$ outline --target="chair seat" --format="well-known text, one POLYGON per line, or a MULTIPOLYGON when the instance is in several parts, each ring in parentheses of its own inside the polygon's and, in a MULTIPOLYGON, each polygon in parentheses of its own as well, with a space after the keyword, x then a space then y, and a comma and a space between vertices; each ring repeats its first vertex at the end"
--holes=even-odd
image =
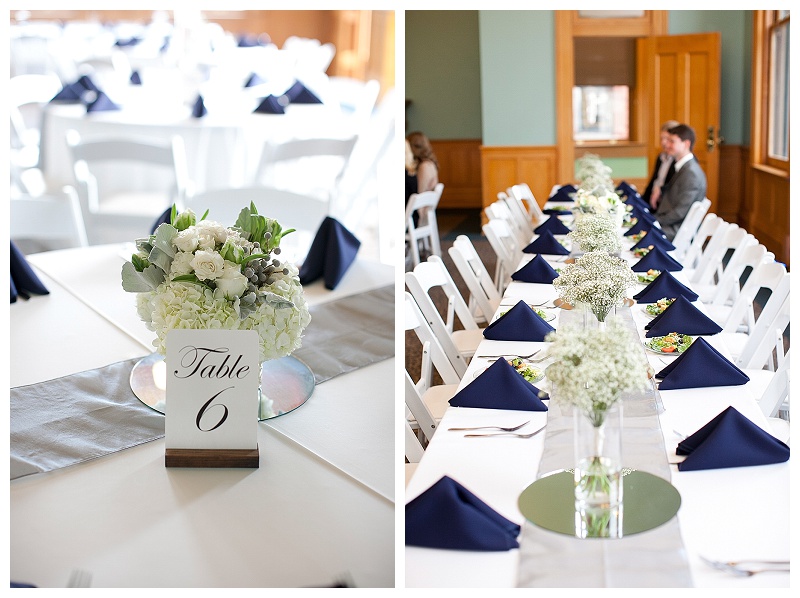
POLYGON ((732 333, 721 332, 717 335, 723 342, 729 351, 734 360, 740 356, 749 338, 747 334, 738 332, 732 333))
POLYGON ((405 463, 405 481, 406 487, 413 476, 417 468, 418 464, 416 463, 405 463))
POLYGON ((765 391, 775 375, 775 372, 769 370, 759 369, 743 369, 744 373, 751 379, 747 384, 748 388, 752 389, 753 396, 759 399, 763 396, 765 391))
MULTIPOLYGON (((724 326, 733 309, 732 306, 725 305, 705 304, 704 307, 707 314, 712 320, 721 326, 724 326)), ((702 294, 699 299, 703 300, 702 294)), ((695 290, 699 295, 699 291, 695 290)))
POLYGON ((470 330, 462 330, 454 331, 452 336, 457 349, 464 357, 469 357, 473 356, 478 346, 483 339, 483 329, 472 329, 470 330))
POLYGON ((430 387, 423 395, 422 399, 436 421, 440 421, 449 406, 449 400, 456 394, 458 387, 455 383, 448 385, 438 385, 430 387))

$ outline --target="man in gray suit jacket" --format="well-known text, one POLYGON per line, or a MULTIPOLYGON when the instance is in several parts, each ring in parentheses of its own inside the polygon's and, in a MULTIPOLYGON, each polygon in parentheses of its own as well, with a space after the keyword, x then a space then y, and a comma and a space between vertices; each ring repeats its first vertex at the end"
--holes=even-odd
POLYGON ((669 137, 667 143, 667 153, 673 157, 675 166, 675 173, 663 188, 658 206, 655 215, 664 233, 670 241, 673 240, 692 204, 705 198, 707 187, 707 182, 705 174, 692 153, 696 137, 693 129, 684 123, 668 129, 669 137))

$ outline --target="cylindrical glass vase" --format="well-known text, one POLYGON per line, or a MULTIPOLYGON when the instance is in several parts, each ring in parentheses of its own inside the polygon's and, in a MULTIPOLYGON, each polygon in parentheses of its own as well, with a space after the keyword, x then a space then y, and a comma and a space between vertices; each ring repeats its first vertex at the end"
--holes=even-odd
POLYGON ((622 501, 622 405, 618 400, 613 406, 601 411, 586 412, 580 409, 574 409, 574 439, 575 461, 574 479, 576 508, 597 507, 609 508, 619 505, 622 501))

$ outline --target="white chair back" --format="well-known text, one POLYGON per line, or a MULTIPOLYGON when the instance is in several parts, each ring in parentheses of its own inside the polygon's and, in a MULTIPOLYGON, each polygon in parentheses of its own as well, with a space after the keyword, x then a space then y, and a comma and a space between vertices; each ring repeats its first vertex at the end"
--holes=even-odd
POLYGON ((735 362, 737 366, 741 368, 760 369, 766 366, 773 372, 782 363, 784 356, 784 334, 790 323, 790 294, 791 278, 790 273, 786 273, 774 288, 772 293, 761 311, 757 320, 751 326, 748 338, 735 362))
POLYGON ((742 249, 748 246, 757 244, 755 237, 742 228, 732 223, 724 233, 715 234, 706 251, 699 262, 690 280, 698 285, 716 285, 722 277, 730 263, 742 249), (719 237, 719 242, 713 242, 719 237))
MULTIPOLYGON (((723 326, 723 332, 729 333, 743 331, 752 336, 756 322, 756 318, 754 305, 756 301, 756 297, 764 289, 771 291, 758 319, 765 317, 769 318, 769 314, 780 306, 782 299, 777 292, 781 282, 787 275, 785 267, 782 263, 775 262, 761 264, 750 276, 741 291, 740 295, 734 303, 728 316, 723 326), (772 301, 777 300, 777 304, 772 301)), ((788 294, 788 283, 785 288, 788 294)), ((771 322, 767 318, 764 322, 771 322)))
POLYGON ((706 215, 701 224, 689 247, 683 257, 681 262, 685 268, 690 269, 695 268, 710 239, 714 234, 717 228, 725 221, 715 214, 710 213, 706 215))
POLYGON ((419 462, 424 454, 424 449, 418 437, 412 428, 409 421, 407 419, 404 423, 405 441, 405 454, 406 460, 410 463, 419 463, 419 462))
POLYGON ((513 215, 505 201, 498 200, 484 208, 484 212, 488 220, 501 219, 507 223, 514 236, 519 247, 523 247, 531 240, 532 232, 529 228, 518 221, 513 215))
POLYGON ((489 322, 501 302, 501 296, 470 239, 464 235, 459 235, 448 250, 450 256, 470 292, 470 305, 471 313, 476 316, 476 308, 480 313, 481 321, 489 322))
POLYGON ((511 275, 520 261, 522 252, 506 222, 496 219, 488 222, 482 226, 482 231, 487 238, 497 257, 494 279, 495 285, 501 295, 504 292, 510 280, 511 275))
POLYGON ((521 229, 526 231, 526 241, 529 240, 533 229, 532 223, 533 219, 522 201, 502 191, 498 193, 498 200, 505 202, 509 210, 521 229))
POLYGON ((679 261, 682 261, 700 225, 711 206, 711 201, 707 198, 704 199, 691 205, 683 222, 676 233, 672 243, 675 247, 674 254, 679 261))
POLYGON ((62 189, 62 194, 49 193, 36 197, 24 195, 10 198, 10 238, 15 241, 26 240, 42 242, 46 249, 87 246, 88 242, 79 200, 74 188, 67 186, 62 189), (50 246, 51 241, 56 245, 50 246))
MULTIPOLYGON (((438 425, 431 412, 425 404, 419 391, 407 371, 405 373, 405 396, 406 406, 416 424, 422 432, 429 443, 432 438, 438 425)), ((419 441, 419 438, 413 434, 421 450, 423 448, 419 441)), ((412 423, 407 420, 406 424, 412 423)))
POLYGON ((436 212, 444 187, 443 183, 438 183, 433 190, 411 195, 406 206, 406 240, 411 253, 413 266, 420 264, 420 242, 424 242, 433 255, 441 256, 440 240, 436 212), (418 223, 414 222, 414 213, 418 214, 418 223))
POLYGON ((508 195, 518 200, 522 205, 527 206, 527 212, 529 215, 529 219, 533 224, 537 224, 543 219, 544 215, 528 184, 526 183, 520 183, 509 188, 508 195))
POLYGON ((763 414, 769 418, 776 417, 779 411, 785 407, 789 401, 790 393, 790 349, 786 354, 783 363, 778 367, 759 401, 759 405, 763 414))
POLYGON ((761 263, 774 261, 774 254, 768 252, 765 246, 760 244, 756 244, 745 247, 732 258, 716 286, 712 289, 709 295, 704 297, 701 293, 701 300, 711 305, 730 305, 738 296, 740 289, 754 269, 758 267, 761 263))

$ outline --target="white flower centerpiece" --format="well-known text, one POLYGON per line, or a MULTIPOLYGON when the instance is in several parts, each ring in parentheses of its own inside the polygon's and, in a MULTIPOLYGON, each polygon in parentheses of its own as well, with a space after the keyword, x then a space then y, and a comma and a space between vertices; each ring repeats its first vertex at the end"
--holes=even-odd
POLYGON ((622 395, 627 392, 643 390, 649 387, 647 361, 631 330, 615 318, 611 318, 605 328, 586 330, 580 327, 564 325, 545 339, 551 342, 548 355, 555 360, 545 371, 553 386, 553 401, 572 407, 575 420, 575 500, 579 506, 611 508, 622 501, 621 419, 622 395))
POLYGON ((622 241, 619 229, 613 221, 606 216, 595 214, 587 214, 575 222, 574 228, 567 236, 573 243, 573 247, 579 246, 582 252, 603 251, 613 254, 619 254, 622 248, 622 241))
POLYGON ((553 282, 554 287, 563 301, 575 306, 582 304, 588 306, 600 322, 604 322, 611 309, 622 302, 628 289, 636 284, 636 276, 626 261, 605 251, 591 251, 577 258, 574 263, 564 266, 559 275, 553 282))
POLYGON ((241 211, 235 224, 229 227, 206 219, 207 211, 199 221, 191 209, 179 213, 173 205, 170 222, 160 224, 153 235, 136 241, 137 252, 122 267, 122 285, 124 290, 137 293, 137 311, 149 330, 157 333, 152 345, 159 354, 166 355, 167 331, 174 329, 207 329, 254 330, 258 333, 261 362, 286 356, 301 346, 301 335, 311 320, 296 266, 279 260, 281 238, 294 230, 283 230, 279 222, 258 214, 253 203, 241 211))

